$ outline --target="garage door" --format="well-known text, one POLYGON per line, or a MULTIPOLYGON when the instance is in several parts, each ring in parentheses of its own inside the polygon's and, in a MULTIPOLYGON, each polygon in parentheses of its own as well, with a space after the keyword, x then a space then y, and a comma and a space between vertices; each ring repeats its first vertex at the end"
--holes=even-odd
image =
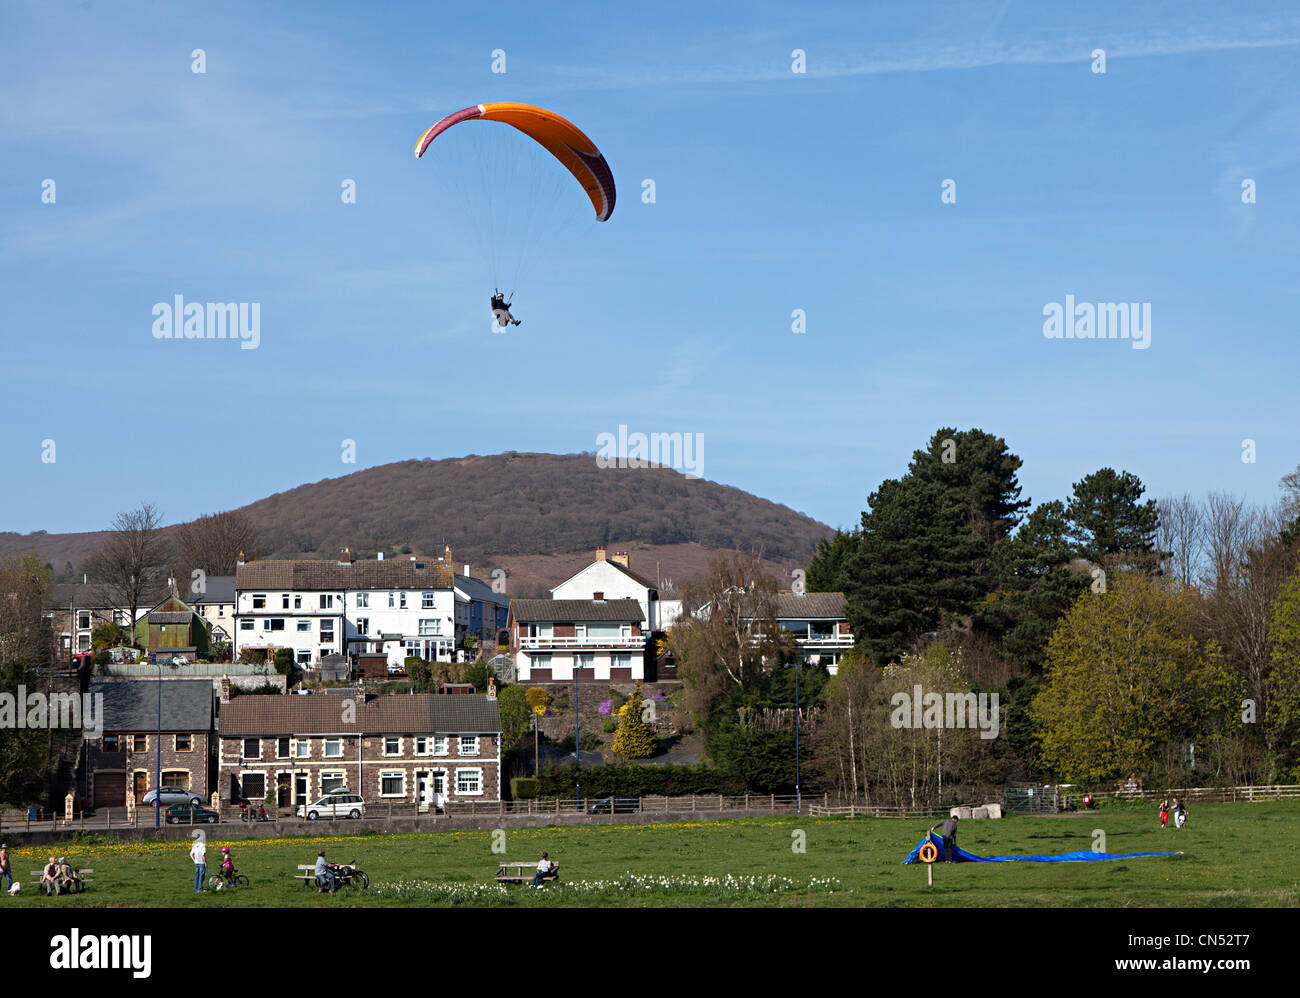
POLYGON ((96 774, 94 780, 94 791, 93 806, 97 808, 102 807, 120 807, 125 806, 126 790, 126 773, 109 773, 107 774, 96 774))

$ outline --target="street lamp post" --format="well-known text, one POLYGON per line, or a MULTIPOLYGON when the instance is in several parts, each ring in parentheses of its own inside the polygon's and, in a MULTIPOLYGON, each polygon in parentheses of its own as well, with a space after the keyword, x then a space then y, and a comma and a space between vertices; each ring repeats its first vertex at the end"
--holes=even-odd
POLYGON ((155 745, 156 767, 155 796, 155 827, 160 828, 161 822, 160 818, 161 808, 161 781, 160 777, 161 759, 161 702, 162 680, 162 663, 156 660, 155 664, 158 670, 157 709, 157 725, 155 745))
POLYGON ((795 674, 796 740, 795 753, 796 771, 795 775, 796 795, 796 811, 801 813, 800 772, 799 747, 799 689, 798 685, 799 675, 799 662, 797 658, 794 664, 795 674))
POLYGON ((580 768, 581 764, 579 738, 579 687, 575 666, 574 687, 575 739, 575 758, 579 773, 579 779, 575 784, 576 810, 581 811, 580 782, 580 768))

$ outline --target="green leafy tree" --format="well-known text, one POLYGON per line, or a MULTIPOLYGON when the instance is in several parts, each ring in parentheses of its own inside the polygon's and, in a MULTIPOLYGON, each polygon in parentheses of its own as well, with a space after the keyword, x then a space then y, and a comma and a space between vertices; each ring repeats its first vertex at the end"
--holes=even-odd
POLYGON ((847 566, 860 541, 858 530, 846 531, 837 530, 832 537, 819 540, 816 551, 806 570, 805 582, 808 592, 844 592, 848 583, 847 566))
POLYGON ((1300 572, 1288 581, 1276 603, 1271 629, 1272 645, 1271 666, 1266 685, 1268 702, 1261 721, 1269 730, 1274 744, 1280 747, 1274 766, 1290 767, 1289 779, 1295 779, 1300 771, 1300 707, 1300 572))
POLYGON ((418 656, 408 656, 405 660, 404 667, 412 681, 413 691, 418 692, 429 692, 433 681, 431 664, 418 656))
POLYGON ((1031 503, 1021 499, 1017 473, 1024 462, 1010 451, 1004 440, 978 429, 961 431, 945 426, 932 436, 926 449, 915 451, 909 469, 909 476, 940 486, 962 510, 973 539, 978 543, 980 575, 988 577, 984 563, 992 554, 994 547, 1012 532, 1031 503))
POLYGON ((643 697, 640 683, 638 680, 631 695, 618 711, 619 721, 612 748, 615 754, 625 759, 647 758, 657 753, 658 745, 655 729, 643 719, 643 697))
POLYGON ((1014 536, 998 541, 989 564, 997 586, 977 605, 973 625, 999 643, 1002 655, 1024 672, 1040 670, 1048 641, 1058 621, 1091 582, 1090 576, 1068 567, 1072 557, 1064 504, 1056 500, 1036 507, 1014 536))
POLYGON ((862 540, 848 565, 847 614, 862 647, 881 665, 899 659, 923 633, 937 629, 946 616, 968 614, 979 587, 976 562, 981 546, 971 533, 967 510, 945 487, 910 476, 885 482, 869 498, 870 510, 862 514, 862 540))
POLYGON ((477 692, 483 693, 487 691, 489 677, 494 675, 487 665, 476 664, 468 667, 465 671, 465 682, 472 684, 477 692))
POLYGON ((516 747, 529 731, 531 725, 532 711, 527 699, 527 692, 522 686, 512 685, 501 690, 498 695, 498 703, 501 717, 503 745, 508 749, 516 747))
POLYGON ((1063 779, 1079 782, 1157 776, 1159 756, 1167 749, 1198 741, 1201 735, 1218 725, 1240 699, 1241 686, 1222 665, 1217 646, 1201 644, 1194 635, 1195 595, 1175 592, 1144 576, 1128 573, 1113 579, 1104 595, 1086 591, 1062 620, 1049 643, 1042 684, 1032 706, 1044 763, 1063 779))
POLYGON ((91 646, 94 651, 125 645, 129 643, 129 636, 125 629, 114 622, 106 622, 93 629, 91 637, 91 646))
POLYGON ((275 669, 279 674, 288 676, 292 673, 295 663, 295 657, 293 649, 289 648, 280 648, 275 650, 273 662, 275 669))
POLYGON ((1117 473, 1112 468, 1104 468, 1075 483, 1066 512, 1072 540, 1078 555, 1105 566, 1128 567, 1154 571, 1162 558, 1154 545, 1160 523, 1156 500, 1140 501, 1145 488, 1138 477, 1126 471, 1117 473))

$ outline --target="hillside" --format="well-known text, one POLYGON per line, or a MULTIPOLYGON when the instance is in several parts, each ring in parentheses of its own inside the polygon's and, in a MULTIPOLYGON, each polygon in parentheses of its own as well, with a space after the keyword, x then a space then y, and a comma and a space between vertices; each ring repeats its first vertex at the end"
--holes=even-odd
MULTIPOLYGON (((511 595, 529 595, 523 589, 555 584, 589 561, 597 545, 631 552, 634 568, 653 579, 657 573, 680 582, 698 576, 714 551, 739 549, 760 552, 773 568, 787 576, 790 568, 804 565, 830 528, 795 511, 728 486, 688 478, 668 468, 599 469, 592 455, 511 454, 397 462, 294 488, 241 507, 261 533, 269 557, 331 557, 347 546, 358 557, 411 552, 434 557, 450 544, 456 566, 471 565, 475 575, 487 578, 492 567, 504 567, 511 575, 511 595)), ((58 573, 77 570, 102 540, 97 533, 16 535, 0 533, 0 556, 36 548, 58 573)))

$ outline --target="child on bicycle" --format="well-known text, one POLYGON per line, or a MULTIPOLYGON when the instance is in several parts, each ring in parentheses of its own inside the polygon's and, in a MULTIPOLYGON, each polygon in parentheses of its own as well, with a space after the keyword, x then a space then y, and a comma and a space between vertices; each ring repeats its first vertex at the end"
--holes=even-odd
POLYGON ((236 871, 234 866, 230 846, 223 846, 221 850, 222 856, 222 863, 220 869, 221 874, 229 886, 234 886, 236 871))

